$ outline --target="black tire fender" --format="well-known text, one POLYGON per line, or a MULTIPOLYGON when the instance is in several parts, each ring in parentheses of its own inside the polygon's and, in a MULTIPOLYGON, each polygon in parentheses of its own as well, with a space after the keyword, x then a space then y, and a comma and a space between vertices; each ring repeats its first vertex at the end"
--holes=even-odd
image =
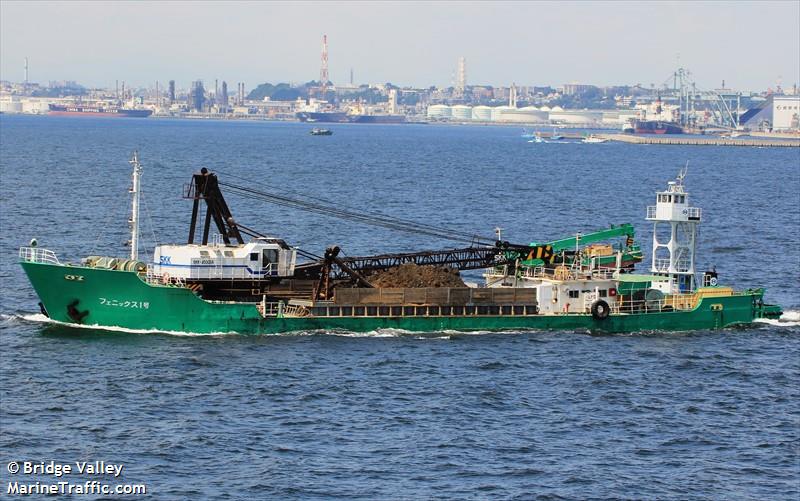
POLYGON ((591 313, 594 318, 598 320, 604 320, 609 316, 610 312, 610 308, 607 302, 601 299, 594 302, 591 307, 591 313))

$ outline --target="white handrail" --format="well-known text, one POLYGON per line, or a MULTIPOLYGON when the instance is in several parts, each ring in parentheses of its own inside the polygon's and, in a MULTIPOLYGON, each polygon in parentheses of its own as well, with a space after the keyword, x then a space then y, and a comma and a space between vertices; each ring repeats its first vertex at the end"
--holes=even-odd
POLYGON ((19 258, 27 262, 42 263, 58 265, 62 265, 53 251, 47 249, 35 247, 21 247, 19 250, 19 258))

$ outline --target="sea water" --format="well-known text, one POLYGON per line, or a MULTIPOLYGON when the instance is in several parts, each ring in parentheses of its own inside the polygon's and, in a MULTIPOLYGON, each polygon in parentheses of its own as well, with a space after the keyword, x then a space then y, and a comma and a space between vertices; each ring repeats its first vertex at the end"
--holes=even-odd
MULTIPOLYGON (((1 116, 0 121, 0 476, 4 492, 9 481, 26 479, 6 471, 9 461, 124 464, 124 482, 144 483, 156 499, 247 498, 308 499, 533 499, 633 498, 664 499, 798 499, 800 486, 800 149, 606 144, 530 144, 517 128, 422 125, 332 125, 333 137, 313 137, 308 125, 290 123, 1 116), (721 282, 739 288, 766 286, 766 301, 783 305, 785 318, 722 331, 656 332, 603 336, 582 332, 416 333, 388 330, 364 334, 307 332, 268 336, 172 334, 70 327, 47 322, 17 260, 17 249, 33 239, 73 263, 87 255, 127 255, 131 151, 138 150, 143 164, 142 253, 147 258, 154 244, 186 241, 191 207, 181 192, 193 173, 206 166, 226 182, 303 197, 318 197, 360 212, 390 215, 492 238, 496 226, 511 243, 543 242, 630 221, 647 257, 638 269, 648 269, 652 235, 644 209, 688 161, 687 187, 693 205, 703 209, 698 248, 698 270, 716 268, 721 282)), ((335 243, 348 255, 435 249, 466 245, 291 210, 229 195, 228 202, 237 221, 318 255, 335 243)))

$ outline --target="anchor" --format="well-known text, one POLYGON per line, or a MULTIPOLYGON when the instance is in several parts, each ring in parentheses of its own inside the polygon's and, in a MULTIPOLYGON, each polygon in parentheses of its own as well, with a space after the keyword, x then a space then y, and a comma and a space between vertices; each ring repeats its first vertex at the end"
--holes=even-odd
POLYGON ((89 314, 88 310, 83 312, 79 311, 76 307, 80 301, 77 298, 67 305, 67 314, 75 323, 82 324, 83 318, 89 314))

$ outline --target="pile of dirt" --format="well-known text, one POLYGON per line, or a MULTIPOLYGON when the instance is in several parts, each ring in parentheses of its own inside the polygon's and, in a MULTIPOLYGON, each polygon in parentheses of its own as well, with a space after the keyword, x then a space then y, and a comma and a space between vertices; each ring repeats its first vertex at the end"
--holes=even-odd
POLYGON ((466 287, 457 269, 444 266, 425 265, 420 266, 410 262, 402 265, 374 273, 366 279, 377 288, 416 288, 439 287, 461 288, 466 287))

